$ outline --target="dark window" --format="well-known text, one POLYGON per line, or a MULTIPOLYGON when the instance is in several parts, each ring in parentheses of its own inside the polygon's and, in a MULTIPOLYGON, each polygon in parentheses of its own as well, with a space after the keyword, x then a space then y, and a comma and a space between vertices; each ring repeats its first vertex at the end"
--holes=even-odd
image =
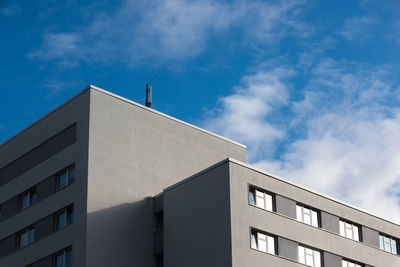
POLYGON ((54 266, 57 267, 67 267, 72 266, 72 249, 70 248, 59 253, 55 254, 54 259, 54 266))
POLYGON ((66 226, 71 224, 73 221, 73 207, 69 207, 57 213, 56 218, 57 222, 56 225, 56 229, 58 230, 66 226))
POLYGON ((62 172, 57 175, 57 189, 60 189, 68 185, 72 184, 75 180, 75 168, 73 167, 70 168, 62 172))
POLYGON ((20 206, 19 204, 21 210, 25 209, 36 203, 37 196, 36 192, 36 188, 33 188, 21 194, 19 198, 20 204, 20 206))
POLYGON ((163 253, 161 253, 163 252, 159 253, 154 256, 155 258, 155 266, 158 267, 163 267, 163 253))
POLYGON ((155 229, 159 229, 163 227, 163 219, 164 221, 163 211, 159 211, 154 214, 155 229))
POLYGON ((21 231, 18 235, 18 247, 21 248, 22 248, 34 242, 35 240, 35 231, 33 227, 31 227, 21 231))

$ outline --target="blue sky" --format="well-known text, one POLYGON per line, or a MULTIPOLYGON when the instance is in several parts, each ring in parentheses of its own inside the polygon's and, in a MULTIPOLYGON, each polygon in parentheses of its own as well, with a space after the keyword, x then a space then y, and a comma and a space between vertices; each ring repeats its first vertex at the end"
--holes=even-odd
POLYGON ((242 0, 226 1, 167 0, 131 1, 30 1, 20 2, 2 0, 0 4, 0 29, 3 37, 0 43, 0 85, 2 96, 0 100, 0 143, 4 141, 90 84, 95 85, 140 103, 145 103, 145 82, 157 76, 153 83, 153 107, 160 111, 231 138, 247 145, 249 163, 300 184, 330 195, 391 219, 400 222, 400 13, 400 1, 313 1, 297 0, 275 1, 242 0))

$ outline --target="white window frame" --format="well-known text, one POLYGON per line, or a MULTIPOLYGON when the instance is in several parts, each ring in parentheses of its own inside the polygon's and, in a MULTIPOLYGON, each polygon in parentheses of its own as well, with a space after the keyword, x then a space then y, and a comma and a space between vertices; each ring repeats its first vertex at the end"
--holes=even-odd
POLYGON ((342 267, 362 267, 362 265, 356 263, 351 261, 346 260, 342 260, 342 267))
POLYGON ((252 230, 251 233, 250 237, 251 241, 251 248, 260 251, 271 254, 276 254, 275 243, 275 237, 268 234, 254 230, 252 230))
POLYGON ((297 204, 296 207, 296 220, 315 227, 319 227, 319 212, 311 208, 306 207, 300 204, 297 204))
POLYGON ((269 211, 273 211, 273 196, 270 194, 263 191, 261 191, 257 189, 255 189, 255 206, 269 211))
POLYGON ((321 252, 317 250, 311 249, 311 248, 300 245, 298 245, 298 257, 299 263, 305 264, 305 265, 313 267, 321 267, 321 252))
POLYGON ((343 220, 340 220, 339 222, 340 234, 342 236, 359 242, 360 240, 360 230, 359 226, 343 220))
POLYGON ((379 234, 379 243, 380 249, 393 254, 397 255, 398 253, 398 240, 389 236, 387 236, 383 234, 379 234), (388 250, 386 245, 388 245, 388 250))

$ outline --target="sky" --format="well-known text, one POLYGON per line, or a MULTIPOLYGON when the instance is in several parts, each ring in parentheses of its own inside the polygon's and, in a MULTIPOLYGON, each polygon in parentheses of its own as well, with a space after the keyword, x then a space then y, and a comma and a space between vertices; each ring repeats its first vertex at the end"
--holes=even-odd
POLYGON ((86 87, 92 84, 142 104, 145 102, 145 83, 153 79, 153 108, 160 111, 247 145, 247 157, 250 164, 299 184, 357 206, 400 224, 400 4, 399 0, 361 1, 326 0, 322 1, 290 0, 231 0, 171 0, 57 1, 53 0, 23 1, 0 0, 0 91, 0 144, 86 87))

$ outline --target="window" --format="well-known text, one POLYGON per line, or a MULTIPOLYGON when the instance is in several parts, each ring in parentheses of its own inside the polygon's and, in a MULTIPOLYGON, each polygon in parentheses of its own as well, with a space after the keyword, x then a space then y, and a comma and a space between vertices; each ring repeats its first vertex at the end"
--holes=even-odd
POLYGON ((339 222, 340 230, 340 235, 356 241, 360 241, 359 231, 359 227, 358 226, 351 223, 340 220, 339 222))
POLYGON ((69 207, 57 213, 56 218, 57 219, 56 228, 58 230, 66 226, 71 224, 73 221, 73 207, 69 207))
POLYGON ((298 221, 317 227, 319 227, 319 213, 313 209, 307 208, 301 205, 296 205, 296 215, 297 221, 298 221))
POLYGON ((362 265, 346 260, 342 260, 342 267, 362 267, 362 265))
POLYGON ((272 254, 276 254, 275 247, 275 237, 271 236, 267 234, 253 230, 252 229, 250 238, 251 244, 251 248, 264 252, 266 252, 272 254))
POLYGON ((19 198, 20 202, 20 208, 21 210, 25 209, 29 207, 35 203, 36 203, 36 196, 37 196, 36 192, 36 188, 33 188, 21 194, 19 198))
POLYGON ((158 267, 163 267, 163 253, 161 253, 163 252, 159 253, 155 255, 154 254, 155 266, 158 267))
POLYGON ((18 234, 18 247, 21 248, 22 248, 34 242, 35 236, 35 231, 33 227, 31 227, 24 230, 18 234))
POLYGON ((75 180, 75 168, 73 167, 70 168, 64 171, 57 175, 57 189, 60 189, 74 182, 75 180))
POLYGON ((390 253, 394 254, 398 254, 397 246, 398 240, 391 237, 381 234, 379 235, 379 239, 380 249, 381 249, 390 253))
POLYGON ((54 259, 55 265, 53 266, 58 267, 67 267, 72 266, 72 249, 70 248, 59 253, 54 256, 55 260, 54 259))
POLYGON ((273 211, 273 196, 270 194, 251 187, 250 186, 249 193, 249 204, 250 204, 269 211, 273 211))
POLYGON ((306 265, 314 267, 321 267, 321 256, 319 251, 311 249, 311 248, 304 247, 299 245, 298 248, 298 252, 299 262, 306 265))

